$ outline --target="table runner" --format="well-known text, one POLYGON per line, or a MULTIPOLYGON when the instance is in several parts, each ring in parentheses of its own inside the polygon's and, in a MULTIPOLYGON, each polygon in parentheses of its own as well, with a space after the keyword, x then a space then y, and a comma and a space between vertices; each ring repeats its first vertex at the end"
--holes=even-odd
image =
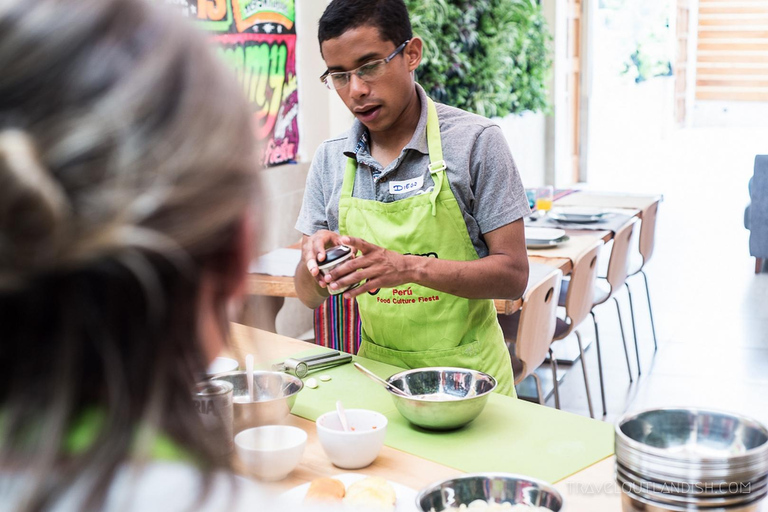
POLYGON ((568 195, 556 201, 556 206, 578 206, 587 207, 630 208, 644 210, 655 202, 663 199, 662 195, 638 195, 583 191, 579 191, 568 195))
MULTIPOLYGON (((550 482, 558 481, 613 454, 613 425, 493 393, 480 416, 462 429, 448 432, 433 432, 414 427, 398 413, 388 392, 348 364, 342 366, 317 372, 312 376, 327 375, 332 379, 326 382, 319 381, 319 387, 315 389, 305 388, 300 392, 292 413, 310 420, 315 420, 323 413, 334 410, 336 401, 341 399, 346 409, 363 408, 379 411, 389 419, 386 445, 465 472, 499 471, 523 474, 550 482)), ((380 376, 385 378, 403 369, 355 356, 355 360, 380 376)), ((296 354, 298 358, 324 349, 314 349, 296 354)))
POLYGON ((559 222, 547 216, 540 218, 535 218, 531 215, 525 219, 525 227, 533 227, 582 230, 597 231, 610 231, 615 234, 621 227, 625 226, 632 216, 624 213, 613 212, 609 212, 602 221, 591 223, 559 222))
POLYGON ((570 235, 570 240, 556 247, 545 249, 528 249, 527 251, 529 256, 539 256, 553 258, 568 258, 573 262, 597 241, 602 238, 598 232, 590 232, 589 234, 579 235, 570 235))

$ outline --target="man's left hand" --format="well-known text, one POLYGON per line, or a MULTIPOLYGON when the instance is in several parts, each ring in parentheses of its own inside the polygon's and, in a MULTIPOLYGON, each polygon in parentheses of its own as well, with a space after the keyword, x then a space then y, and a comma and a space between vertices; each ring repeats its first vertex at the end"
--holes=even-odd
POLYGON ((344 236, 341 240, 343 244, 351 247, 360 253, 357 257, 347 261, 332 271, 325 279, 331 289, 339 289, 366 280, 366 282, 351 290, 344 292, 345 298, 352 298, 379 288, 390 288, 413 281, 413 270, 408 263, 412 258, 370 243, 360 238, 344 236))

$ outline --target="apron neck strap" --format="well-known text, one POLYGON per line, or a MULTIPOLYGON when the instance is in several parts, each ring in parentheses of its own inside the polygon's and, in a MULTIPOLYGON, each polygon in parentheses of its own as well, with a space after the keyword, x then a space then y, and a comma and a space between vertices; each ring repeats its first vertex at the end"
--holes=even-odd
POLYGON ((427 139, 430 161, 429 169, 434 181, 434 187, 430 197, 430 201, 432 208, 432 216, 436 216, 436 200, 444 185, 446 164, 443 158, 442 147, 439 126, 439 122, 435 105, 431 99, 427 97, 427 108, 428 112, 427 123, 427 139))

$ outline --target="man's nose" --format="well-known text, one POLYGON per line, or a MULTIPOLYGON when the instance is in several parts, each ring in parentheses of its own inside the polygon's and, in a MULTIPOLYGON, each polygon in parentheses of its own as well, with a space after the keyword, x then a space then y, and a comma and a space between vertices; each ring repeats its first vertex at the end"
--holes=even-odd
POLYGON ((354 98, 358 99, 364 97, 368 94, 370 90, 369 85, 356 74, 350 74, 349 83, 349 89, 350 95, 354 98))

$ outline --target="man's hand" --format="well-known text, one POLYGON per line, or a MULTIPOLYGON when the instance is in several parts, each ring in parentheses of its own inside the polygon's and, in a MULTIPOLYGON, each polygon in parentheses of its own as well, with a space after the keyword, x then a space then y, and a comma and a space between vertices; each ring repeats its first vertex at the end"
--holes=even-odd
POLYGON ((358 287, 344 293, 345 298, 352 298, 379 288, 390 288, 414 281, 412 264, 417 257, 403 255, 394 251, 388 250, 359 238, 345 236, 340 239, 342 244, 346 245, 361 253, 357 257, 342 264, 324 278, 330 289, 338 289, 355 284, 365 279, 367 281, 358 287))
POLYGON ((303 237, 302 244, 302 261, 309 273, 320 287, 324 289, 327 285, 327 281, 323 277, 318 267, 320 263, 324 262, 326 258, 326 249, 341 244, 341 236, 337 233, 327 230, 320 230, 312 235, 303 237))

